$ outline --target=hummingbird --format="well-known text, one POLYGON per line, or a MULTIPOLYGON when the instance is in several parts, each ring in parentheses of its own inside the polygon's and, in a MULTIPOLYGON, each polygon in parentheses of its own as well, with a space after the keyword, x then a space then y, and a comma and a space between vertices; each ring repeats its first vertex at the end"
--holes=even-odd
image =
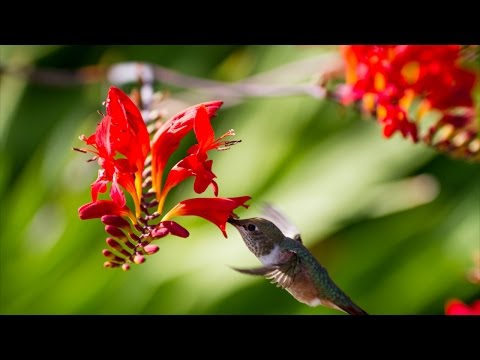
POLYGON ((232 268, 241 273, 265 277, 287 291, 298 301, 313 307, 321 305, 342 311, 352 315, 368 315, 365 311, 355 304, 333 281, 326 270, 303 244, 299 231, 286 217, 273 207, 266 204, 264 218, 258 217, 243 219, 228 218, 228 222, 238 230, 249 250, 259 259, 263 266, 258 268, 248 269, 232 268))

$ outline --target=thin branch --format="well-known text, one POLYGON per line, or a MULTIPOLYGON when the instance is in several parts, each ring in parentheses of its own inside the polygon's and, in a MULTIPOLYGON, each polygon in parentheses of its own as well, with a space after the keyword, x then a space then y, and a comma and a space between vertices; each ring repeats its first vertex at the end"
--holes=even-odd
POLYGON ((293 62, 259 74, 254 75, 241 81, 231 83, 211 80, 184 74, 159 65, 135 62, 120 63, 107 67, 99 65, 86 67, 75 70, 52 69, 27 67, 15 68, 7 68, 0 66, 0 74, 5 74, 24 77, 33 83, 51 86, 70 86, 88 84, 99 82, 106 80, 115 85, 122 85, 126 83, 136 82, 140 78, 147 83, 157 82, 176 86, 189 90, 182 94, 183 98, 193 98, 201 96, 211 98, 221 98, 231 105, 235 104, 249 97, 270 97, 300 95, 307 95, 317 98, 324 98, 325 90, 311 81, 315 73, 325 76, 342 68, 342 61, 337 53, 325 53, 314 57, 293 62), (275 84, 281 80, 285 81, 287 78, 289 83, 275 84), (310 79, 310 83, 305 83, 305 77, 310 79), (304 81, 299 85, 294 83, 299 81, 304 81))

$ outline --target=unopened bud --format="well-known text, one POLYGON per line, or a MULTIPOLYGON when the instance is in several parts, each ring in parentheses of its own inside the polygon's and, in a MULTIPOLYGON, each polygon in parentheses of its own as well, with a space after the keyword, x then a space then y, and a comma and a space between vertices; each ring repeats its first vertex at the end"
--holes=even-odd
POLYGON ((141 238, 135 234, 133 233, 129 233, 129 235, 131 238, 132 239, 138 242, 142 241, 141 240, 141 238))
POLYGON ((117 256, 110 251, 106 249, 103 249, 102 252, 103 256, 115 262, 122 263, 126 262, 125 261, 125 259, 118 256, 117 256))
POLYGON ((164 237, 169 234, 170 230, 163 226, 161 222, 158 227, 154 229, 151 233, 151 236, 155 239, 156 239, 164 237))
POLYGON ((172 235, 175 235, 180 237, 185 238, 189 236, 189 234, 188 230, 187 230, 177 223, 173 221, 163 221, 161 223, 163 227, 167 228, 172 235))
POLYGON ((106 225, 105 227, 105 231, 110 235, 116 238, 122 239, 122 240, 126 239, 126 236, 124 232, 117 227, 112 225, 106 225))
POLYGON ((124 263, 122 266, 122 268, 125 272, 126 271, 130 270, 130 265, 128 263, 124 263))
POLYGON ((138 255, 135 255, 134 259, 134 263, 137 264, 143 264, 141 263, 145 262, 145 257, 142 255, 136 254, 138 255))
POLYGON ((144 192, 143 197, 145 199, 149 199, 156 195, 156 192, 152 191, 149 191, 145 193, 144 192))
POLYGON ((105 262, 104 262, 103 266, 106 268, 114 268, 119 266, 119 264, 111 262, 112 261, 107 261, 105 262))
POLYGON ((159 251, 159 246, 152 244, 150 244, 144 247, 144 251, 149 255, 151 255, 159 251))
POLYGON ((128 252, 128 251, 124 249, 120 243, 116 240, 112 238, 107 238, 106 241, 107 245, 108 245, 113 249, 121 253, 123 256, 128 257, 132 254, 128 252))
POLYGON ((120 228, 128 230, 130 230, 131 227, 129 222, 120 216, 116 215, 105 215, 101 217, 101 221, 106 225, 111 225, 120 228))

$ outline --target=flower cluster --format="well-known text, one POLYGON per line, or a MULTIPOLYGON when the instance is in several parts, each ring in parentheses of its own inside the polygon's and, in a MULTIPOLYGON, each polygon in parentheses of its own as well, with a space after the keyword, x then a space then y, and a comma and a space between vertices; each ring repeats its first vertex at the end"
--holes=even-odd
POLYGON ((355 45, 341 47, 346 66, 346 83, 337 88, 335 96, 344 105, 359 103, 364 111, 374 115, 383 126, 383 135, 388 138, 398 131, 406 138, 410 137, 415 143, 420 139, 430 145, 446 151, 453 152, 460 156, 471 156, 480 154, 480 142, 477 138, 477 124, 473 121, 475 114, 472 93, 477 78, 476 73, 461 67, 461 45, 435 45, 431 46, 421 45, 355 45), (426 114, 433 111, 437 114, 437 120, 428 129, 425 134, 420 134, 419 123, 426 114))
POLYGON ((97 179, 91 184, 91 193, 92 201, 80 207, 78 211, 81 219, 100 218, 105 225, 105 230, 110 236, 106 240, 109 249, 103 250, 103 255, 109 260, 104 263, 105 267, 122 267, 125 271, 130 268, 130 263, 142 264, 145 260, 145 256, 158 252, 159 246, 150 243, 169 234, 188 238, 189 232, 171 219, 178 216, 193 215, 201 217, 217 225, 226 238, 226 222, 229 217, 235 217, 233 211, 240 206, 247 207, 248 196, 229 198, 218 197, 218 188, 212 168, 213 161, 208 159, 208 152, 215 149, 220 150, 225 149, 239 141, 223 141, 225 137, 235 135, 232 129, 216 140, 210 121, 223 103, 219 101, 207 102, 190 107, 167 120, 152 135, 148 131, 140 111, 131 99, 118 88, 110 87, 106 101, 106 114, 98 125, 95 133, 88 137, 83 136, 79 137, 87 144, 86 148, 75 150, 93 153, 94 157, 90 161, 97 161, 100 166, 97 179), (194 191, 200 195, 211 185, 215 196, 211 198, 193 198, 182 201, 171 209, 162 217, 166 197, 171 190, 189 177, 194 177, 194 191), (182 139, 193 130, 198 143, 189 148, 185 157, 166 173, 166 166, 173 153, 177 150, 182 139), (99 194, 108 192, 109 199, 99 199, 99 194), (133 207, 127 205, 127 193, 131 196, 133 207), (164 185, 162 179, 164 172, 166 177, 164 185))
POLYGON ((470 306, 457 299, 454 299, 447 302, 445 306, 445 315, 480 315, 480 300, 475 300, 471 306, 470 306))

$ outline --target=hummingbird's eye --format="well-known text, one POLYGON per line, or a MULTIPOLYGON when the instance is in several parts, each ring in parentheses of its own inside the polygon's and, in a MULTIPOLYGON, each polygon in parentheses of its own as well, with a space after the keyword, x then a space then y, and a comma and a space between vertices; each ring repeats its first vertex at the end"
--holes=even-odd
POLYGON ((256 230, 257 230, 257 229, 256 225, 252 224, 250 224, 247 226, 247 230, 249 231, 253 231, 252 232, 256 230))

